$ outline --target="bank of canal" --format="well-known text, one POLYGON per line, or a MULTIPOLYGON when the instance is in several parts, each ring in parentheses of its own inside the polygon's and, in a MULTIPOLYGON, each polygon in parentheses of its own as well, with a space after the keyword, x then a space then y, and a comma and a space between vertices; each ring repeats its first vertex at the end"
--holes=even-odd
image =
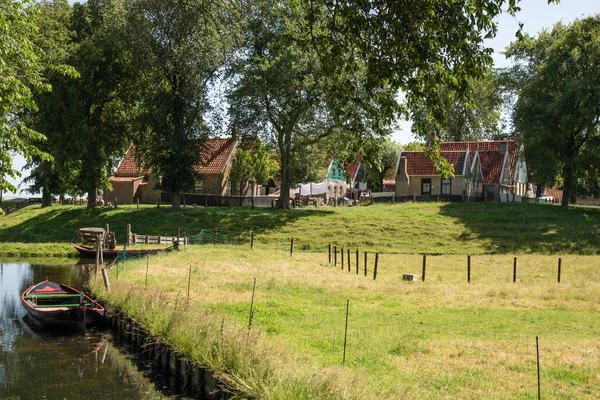
POLYGON ((130 356, 125 353, 115 344, 112 331, 104 329, 92 329, 84 337, 68 331, 49 330, 30 320, 20 301, 20 294, 30 285, 46 278, 78 288, 84 287, 89 276, 88 267, 73 265, 73 260, 66 260, 52 265, 10 261, 0 263, 0 399, 156 399, 175 398, 175 396, 166 397, 158 391, 149 371, 139 370, 130 356))

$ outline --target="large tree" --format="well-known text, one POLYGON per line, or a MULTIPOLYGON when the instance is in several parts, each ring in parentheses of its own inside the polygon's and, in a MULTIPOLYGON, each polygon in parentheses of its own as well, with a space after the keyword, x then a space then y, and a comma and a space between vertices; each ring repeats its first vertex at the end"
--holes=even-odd
POLYGON ((600 162, 600 15, 576 21, 569 25, 558 24, 550 31, 543 31, 536 37, 527 36, 509 47, 507 54, 518 62, 515 75, 519 81, 518 99, 515 106, 513 116, 515 129, 522 134, 528 166, 532 172, 533 180, 541 184, 551 184, 557 180, 562 182, 563 193, 562 206, 568 208, 569 201, 577 195, 578 183, 586 181, 589 187, 591 174, 600 162))
POLYGON ((275 152, 261 141, 260 138, 253 138, 242 142, 235 152, 230 173, 230 179, 232 183, 232 193, 236 193, 243 196, 247 191, 248 183, 251 179, 258 185, 264 185, 275 176, 279 169, 275 152))
POLYGON ((434 131, 438 134, 439 138, 445 141, 463 141, 496 140, 505 138, 505 122, 502 118, 502 114, 504 102, 502 79, 496 73, 489 71, 479 78, 467 78, 467 86, 464 93, 459 94, 446 85, 440 85, 436 94, 446 109, 441 121, 433 117, 433 112, 427 108, 426 102, 411 113, 413 122, 412 131, 423 137, 434 131))
POLYGON ((246 33, 244 50, 232 69, 236 82, 229 96, 232 117, 236 125, 248 130, 258 131, 277 146, 281 169, 280 207, 289 208, 289 189, 302 178, 292 172, 302 170, 301 166, 312 158, 311 150, 325 137, 346 135, 350 131, 355 137, 387 134, 390 118, 383 122, 374 111, 378 109, 378 104, 393 99, 393 93, 382 89, 375 93, 367 93, 365 69, 358 69, 349 73, 329 74, 328 68, 310 42, 312 31, 326 29, 322 21, 313 20, 310 25, 304 22, 309 17, 309 11, 301 1, 263 1, 249 11, 249 23, 246 33))
POLYGON ((34 20, 36 11, 30 1, 0 0, 0 191, 16 191, 15 187, 8 181, 7 177, 15 178, 20 176, 20 172, 14 169, 12 157, 14 153, 23 155, 29 161, 34 157, 48 160, 52 158, 36 147, 34 143, 39 143, 45 139, 43 135, 31 129, 24 121, 22 117, 27 111, 35 109, 34 92, 48 90, 49 86, 44 80, 42 75, 43 67, 41 60, 42 50, 34 44, 33 39, 36 29, 34 20))
POLYGON ((367 181, 373 185, 375 191, 383 191, 384 187, 384 179, 394 177, 395 171, 400 153, 401 146, 395 142, 387 138, 377 142, 373 149, 366 152, 362 158, 362 162, 366 165, 366 171, 367 181))
POLYGON ((76 149, 71 148, 69 136, 66 134, 65 117, 68 111, 64 102, 65 90, 65 82, 79 77, 77 71, 71 66, 67 64, 72 56, 74 48, 74 33, 71 28, 72 9, 66 0, 55 0, 51 1, 43 1, 35 5, 38 11, 36 20, 37 30, 34 36, 34 43, 43 50, 42 61, 45 67, 43 74, 45 78, 52 86, 52 90, 36 93, 35 99, 38 109, 29 113, 27 119, 33 128, 45 135, 46 139, 34 141, 36 147, 53 156, 52 161, 36 155, 32 157, 31 162, 26 165, 32 169, 31 174, 23 182, 29 184, 28 192, 33 193, 42 192, 42 207, 51 205, 51 193, 62 194, 69 192, 73 194, 76 190, 74 185, 73 172, 68 161, 77 153, 76 149))
POLYGON ((236 32, 239 28, 237 4, 234 0, 201 1, 197 0, 184 1, 176 0, 130 0, 131 12, 129 19, 132 33, 131 42, 136 52, 135 62, 141 75, 142 95, 142 114, 140 120, 141 131, 147 135, 138 139, 139 148, 144 151, 146 165, 161 176, 160 188, 171 194, 173 208, 179 208, 181 191, 192 188, 196 179, 193 167, 200 163, 204 139, 208 136, 209 130, 206 118, 211 106, 209 99, 211 84, 235 48, 236 32))

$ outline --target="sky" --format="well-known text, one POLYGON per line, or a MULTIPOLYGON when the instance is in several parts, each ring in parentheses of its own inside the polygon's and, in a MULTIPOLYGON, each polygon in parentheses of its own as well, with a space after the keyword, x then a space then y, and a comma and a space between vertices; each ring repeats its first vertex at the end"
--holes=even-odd
MULTIPOLYGON (((496 68, 506 67, 511 64, 501 53, 510 43, 516 39, 515 34, 518 30, 519 22, 524 23, 523 32, 534 35, 544 28, 550 29, 555 23, 560 22, 567 24, 576 19, 600 13, 600 0, 563 0, 558 4, 547 4, 547 0, 521 0, 520 4, 521 10, 515 17, 505 14, 498 17, 498 32, 495 38, 487 41, 486 45, 494 49, 494 62, 496 68)), ((397 130, 393 132, 392 139, 403 144, 416 140, 411 132, 411 123, 407 121, 399 121, 397 130)), ((21 169, 26 162, 22 157, 16 156, 13 160, 16 169, 21 169)), ((23 178, 10 181, 16 186, 23 178)), ((28 174, 24 171, 23 176, 28 174)))

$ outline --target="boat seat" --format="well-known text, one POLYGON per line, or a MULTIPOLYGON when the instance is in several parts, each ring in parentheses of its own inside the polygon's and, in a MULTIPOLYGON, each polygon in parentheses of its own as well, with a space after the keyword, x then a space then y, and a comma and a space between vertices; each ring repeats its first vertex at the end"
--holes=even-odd
MULTIPOLYGON (((37 305, 33 304, 34 308, 68 308, 79 307, 80 303, 76 303, 74 304, 51 304, 41 305, 37 305)), ((91 307, 93 303, 85 303, 86 306, 91 307)))

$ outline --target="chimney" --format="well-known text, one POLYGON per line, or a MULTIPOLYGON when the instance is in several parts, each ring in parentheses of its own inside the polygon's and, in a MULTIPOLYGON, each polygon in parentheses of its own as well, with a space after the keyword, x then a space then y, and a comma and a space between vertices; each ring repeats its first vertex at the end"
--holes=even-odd
POLYGON ((401 156, 398 168, 397 175, 397 181, 408 181, 409 179, 407 172, 407 157, 405 156, 401 156))
POLYGON ((500 148, 500 153, 504 155, 505 153, 506 155, 507 148, 507 144, 508 143, 505 142, 501 143, 500 148))

